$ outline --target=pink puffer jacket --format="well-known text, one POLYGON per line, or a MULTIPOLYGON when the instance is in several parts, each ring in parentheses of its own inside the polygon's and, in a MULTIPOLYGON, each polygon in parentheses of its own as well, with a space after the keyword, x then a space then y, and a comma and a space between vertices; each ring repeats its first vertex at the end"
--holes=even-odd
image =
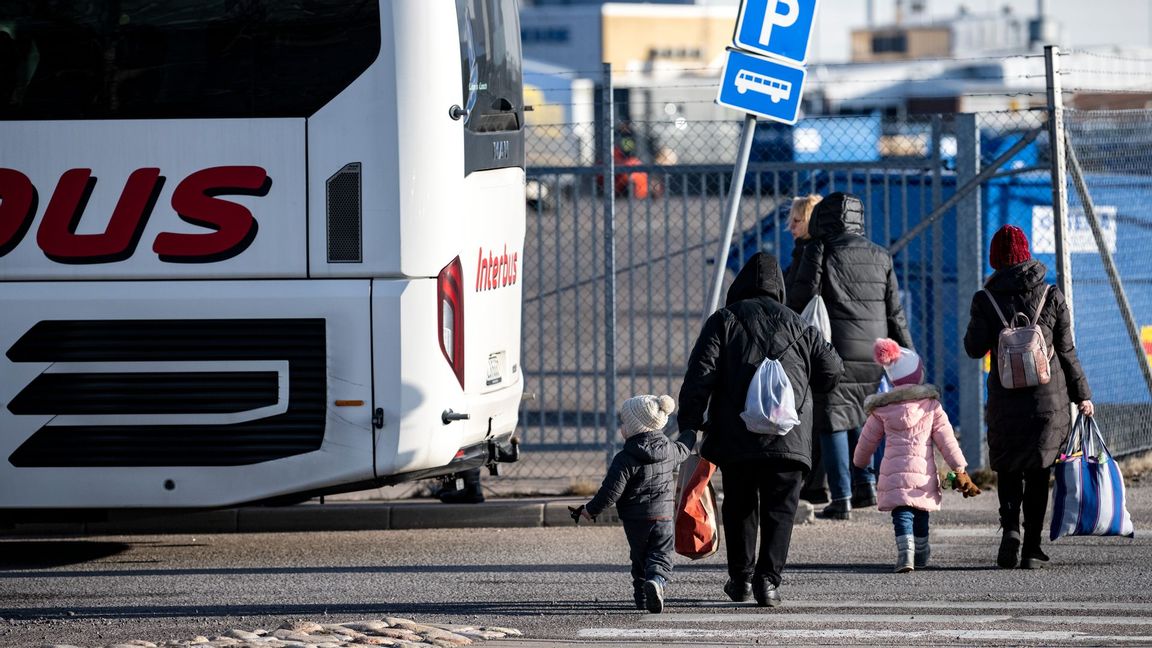
POLYGON ((946 414, 939 402, 939 391, 932 385, 900 385, 885 393, 868 396, 863 406, 869 414, 854 453, 853 461, 858 466, 866 466, 883 437, 886 443, 877 486, 879 511, 890 511, 900 506, 908 506, 927 511, 940 510, 941 491, 932 447, 938 447, 946 463, 954 470, 965 468, 966 463, 946 414))

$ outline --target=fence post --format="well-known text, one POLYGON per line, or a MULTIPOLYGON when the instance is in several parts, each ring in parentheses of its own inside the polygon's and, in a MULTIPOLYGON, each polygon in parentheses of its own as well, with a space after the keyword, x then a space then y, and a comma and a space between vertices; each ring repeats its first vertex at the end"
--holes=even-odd
POLYGON ((1055 246, 1057 285, 1066 298, 1070 319, 1073 324, 1073 338, 1075 329, 1074 304, 1071 271, 1071 260, 1067 237, 1068 221, 1067 171, 1066 166, 1062 95, 1062 87, 1058 46, 1049 45, 1044 47, 1047 84, 1048 123, 1051 163, 1053 223, 1055 234, 1055 246))
MULTIPOLYGON (((932 232, 932 307, 933 319, 938 322, 944 322, 943 267, 943 228, 942 219, 933 223, 932 232)), ((942 116, 934 113, 931 120, 931 160, 932 166, 931 205, 939 205, 942 201, 942 170, 943 164, 941 151, 943 132, 942 116)), ((941 387, 945 384, 944 357, 945 352, 943 331, 938 328, 932 336, 932 357, 936 359, 932 364, 932 383, 941 387)))
MULTIPOLYGON (((979 186, 965 195, 956 205, 957 265, 957 295, 956 340, 962 340, 966 332, 969 318, 964 311, 966 304, 963 297, 981 289, 983 282, 983 261, 984 257, 980 190, 979 186)), ((960 446, 972 469, 986 467, 985 449, 983 360, 970 362, 960 353, 960 362, 957 371, 957 385, 959 393, 960 446)), ((980 173, 980 149, 979 132, 976 114, 958 114, 955 121, 955 134, 957 143, 956 166, 956 185, 961 188, 980 173)))
POLYGON ((614 144, 614 107, 611 63, 603 62, 602 67, 602 123, 600 159, 603 195, 605 298, 605 348, 606 442, 607 452, 605 465, 609 467, 616 452, 616 383, 617 379, 616 362, 616 303, 615 222, 614 216, 615 204, 615 174, 613 150, 614 144))
MULTIPOLYGON (((1057 279, 1057 285, 1065 297, 1071 326, 1071 334, 1075 342, 1075 330, 1074 301, 1069 243, 1067 236, 1068 224, 1068 207, 1066 153, 1066 143, 1064 132, 1062 84, 1058 46, 1050 45, 1044 47, 1046 71, 1049 135, 1051 162, 1053 217, 1057 279)), ((1075 420, 1078 406, 1072 402, 1069 407, 1070 416, 1075 420)))

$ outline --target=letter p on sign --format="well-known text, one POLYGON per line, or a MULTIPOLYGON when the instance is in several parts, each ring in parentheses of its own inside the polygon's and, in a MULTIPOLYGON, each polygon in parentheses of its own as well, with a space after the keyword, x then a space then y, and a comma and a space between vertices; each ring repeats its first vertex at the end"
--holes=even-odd
POLYGON ((736 48, 789 63, 803 66, 808 58, 809 42, 820 0, 742 0, 733 41, 736 48))
POLYGON ((798 0, 768 0, 763 22, 758 41, 762 46, 768 46, 773 26, 790 27, 796 22, 799 13, 798 0), (782 6, 785 11, 780 13, 782 6))

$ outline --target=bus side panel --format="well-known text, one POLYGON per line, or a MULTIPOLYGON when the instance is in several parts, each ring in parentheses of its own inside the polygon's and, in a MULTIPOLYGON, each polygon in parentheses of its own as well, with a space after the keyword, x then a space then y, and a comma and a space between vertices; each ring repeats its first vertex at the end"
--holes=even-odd
MULTIPOLYGON (((379 59, 341 94, 308 119, 309 213, 309 269, 313 277, 431 277, 456 255, 473 231, 457 229, 455 220, 466 217, 470 206, 462 190, 464 179, 463 122, 450 118, 450 107, 462 104, 459 39, 454 1, 396 0, 381 4, 381 49, 379 59), (344 254, 346 245, 360 246, 361 254, 344 254), (354 224, 342 228, 359 213, 359 238, 354 224), (341 178, 357 178, 353 183, 341 185, 341 178)), ((517 201, 523 210, 523 187, 517 201)))
POLYGON ((305 218, 306 201, 305 120, 296 118, 271 119, 113 120, 0 122, 0 168, 11 169, 6 180, 35 195, 26 226, 1 244, 0 278, 63 280, 209 278, 303 278, 307 272, 305 218))
MULTIPOLYGON (((475 212, 479 207, 466 189, 464 142, 464 119, 454 120, 449 114, 452 107, 467 105, 462 93, 460 39, 455 2, 429 2, 425 0, 406 0, 393 3, 396 52, 421 52, 421 56, 397 59, 396 94, 399 151, 404 152, 399 161, 403 190, 396 196, 402 245, 398 262, 400 273, 409 276, 434 276, 459 253, 470 252, 483 228, 497 226, 486 222, 475 212), (437 43, 438 47, 428 47, 427 43, 437 43)), ((525 208, 523 185, 514 204, 523 212, 525 208)))
POLYGON ((0 283, 0 300, 6 305, 0 318, 0 403, 0 508, 168 508, 224 506, 372 478, 369 283, 365 281, 220 281, 214 282, 0 283))
MULTIPOLYGON (((461 218, 457 226, 468 233, 479 245, 466 248, 462 260, 464 280, 465 370, 465 390, 472 395, 519 387, 522 383, 520 363, 523 277, 525 263, 535 261, 524 257, 525 216, 522 200, 524 173, 519 167, 471 173, 464 181, 464 192, 470 207, 466 218, 461 218)), ((507 414, 515 417, 519 404, 519 395, 507 414)))
MULTIPOLYGON (((374 338, 374 371, 376 406, 383 410, 384 428, 377 431, 376 448, 377 477, 386 478, 403 473, 445 468, 460 449, 484 442, 489 436, 506 438, 514 429, 523 385, 519 372, 509 376, 503 384, 487 390, 471 389, 465 393, 441 349, 436 314, 438 306, 436 279, 373 281, 372 303, 374 338), (445 423, 442 416, 447 410, 469 414, 469 419, 445 423)), ((493 322, 493 326, 510 327, 514 323, 473 312, 472 317, 493 322)), ((483 374, 485 370, 482 365, 475 370, 483 374)), ((518 345, 508 352, 518 353, 518 345)))
POLYGON ((463 428, 446 429, 441 420, 442 412, 448 408, 459 410, 463 403, 462 392, 440 349, 437 334, 436 279, 378 280, 373 282, 372 299, 374 383, 375 405, 383 410, 384 427, 376 432, 375 459, 378 478, 441 466, 448 463, 464 438, 459 435, 463 428))
POLYGON ((399 275, 399 198, 401 183, 395 76, 398 59, 395 40, 392 1, 381 4, 381 44, 379 57, 366 71, 328 104, 308 119, 309 235, 309 271, 311 277, 361 277, 394 276, 399 275), (340 218, 346 219, 342 228, 338 223, 340 218))

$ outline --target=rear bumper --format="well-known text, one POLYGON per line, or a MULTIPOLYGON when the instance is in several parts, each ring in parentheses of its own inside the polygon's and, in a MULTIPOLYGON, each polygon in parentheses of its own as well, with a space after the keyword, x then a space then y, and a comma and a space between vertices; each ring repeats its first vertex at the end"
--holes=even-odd
POLYGON ((509 463, 517 460, 508 456, 513 434, 510 432, 498 437, 494 437, 482 443, 474 444, 459 450, 457 456, 445 466, 395 474, 381 479, 381 485, 391 485, 411 481, 445 476, 499 463, 509 463))

